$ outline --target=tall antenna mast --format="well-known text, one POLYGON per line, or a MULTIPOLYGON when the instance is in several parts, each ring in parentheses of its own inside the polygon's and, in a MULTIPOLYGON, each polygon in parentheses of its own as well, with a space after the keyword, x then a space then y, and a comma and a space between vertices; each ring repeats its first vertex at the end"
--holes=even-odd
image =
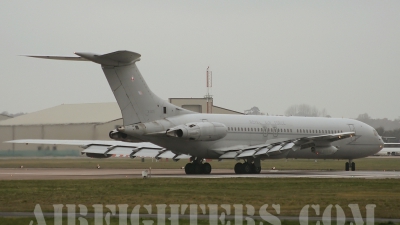
POLYGON ((212 113, 212 101, 213 101, 211 93, 212 89, 212 71, 209 70, 209 67, 207 67, 206 74, 206 81, 207 93, 205 97, 207 101, 207 113, 212 113))

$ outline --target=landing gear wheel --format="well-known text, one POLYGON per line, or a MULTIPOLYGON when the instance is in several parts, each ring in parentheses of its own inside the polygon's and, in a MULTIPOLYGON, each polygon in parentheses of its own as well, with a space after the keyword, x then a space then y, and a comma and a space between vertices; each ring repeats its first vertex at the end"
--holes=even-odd
POLYGON ((194 172, 194 167, 192 163, 187 163, 185 166, 185 173, 188 174, 193 174, 194 172))
POLYGON ((349 162, 346 162, 345 165, 345 171, 349 171, 349 162))
POLYGON ((202 167, 203 167, 203 173, 206 174, 210 174, 212 169, 211 165, 208 163, 204 163, 202 167))
POLYGON ((243 171, 243 164, 239 162, 237 163, 236 163, 234 168, 235 174, 241 174, 243 171))
POLYGON ((251 164, 246 162, 246 163, 243 164, 243 172, 244 174, 248 174, 252 173, 252 165, 251 164))
POLYGON ((355 171, 355 162, 352 162, 351 165, 351 171, 355 171))
POLYGON ((251 173, 253 173, 254 175, 255 171, 255 164, 253 163, 249 164, 251 165, 251 173))
POLYGON ((201 174, 202 172, 202 164, 193 163, 195 164, 193 164, 194 170, 194 174, 201 174))
POLYGON ((260 174, 261 170, 261 167, 254 166, 254 170, 253 173, 256 174, 260 174))

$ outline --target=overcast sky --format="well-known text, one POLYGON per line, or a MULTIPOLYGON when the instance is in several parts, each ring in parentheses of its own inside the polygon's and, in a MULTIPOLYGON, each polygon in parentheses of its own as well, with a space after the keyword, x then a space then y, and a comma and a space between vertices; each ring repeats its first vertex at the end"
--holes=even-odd
POLYGON ((2 67, 0 89, 0 112, 6 110, 11 113, 36 111, 65 103, 111 102, 115 100, 99 65, 88 62, 73 62, 36 59, 18 56, 23 54, 48 55, 72 55, 76 51, 106 53, 118 50, 128 50, 141 53, 142 59, 137 65, 153 92, 165 99, 176 97, 202 97, 206 94, 205 75, 208 65, 213 72, 213 85, 214 105, 242 112, 256 105, 263 112, 275 115, 282 114, 290 105, 306 103, 321 109, 325 108, 331 116, 356 118, 360 113, 367 113, 374 118, 399 118, 400 112, 400 1, 185 1, 25 1, 0 1, 0 59, 2 67))

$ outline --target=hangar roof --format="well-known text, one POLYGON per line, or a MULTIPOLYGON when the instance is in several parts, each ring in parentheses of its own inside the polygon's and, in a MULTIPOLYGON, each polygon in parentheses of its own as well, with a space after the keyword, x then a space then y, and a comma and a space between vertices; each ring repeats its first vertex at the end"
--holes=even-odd
POLYGON ((30 113, 6 120, 0 121, 0 126, 27 125, 38 125, 61 124, 84 124, 103 123, 111 121, 122 118, 120 110, 118 105, 115 101, 111 103, 97 103, 75 104, 65 104, 42 110, 36 112, 30 113))
POLYGON ((3 120, 9 119, 14 117, 12 117, 7 115, 1 114, 0 115, 0 121, 3 120))

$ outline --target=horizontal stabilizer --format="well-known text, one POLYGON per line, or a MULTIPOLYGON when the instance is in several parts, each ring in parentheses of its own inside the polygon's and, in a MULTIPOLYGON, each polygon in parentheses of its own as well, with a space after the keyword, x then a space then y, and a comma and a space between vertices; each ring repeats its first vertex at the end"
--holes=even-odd
POLYGON ((90 60, 81 57, 71 56, 47 56, 31 55, 21 55, 23 56, 36 58, 47 59, 59 60, 76 61, 88 61, 90 60))
POLYGON ((79 56, 51 56, 29 55, 22 55, 29 57, 47 59, 59 60, 76 61, 91 61, 102 65, 109 66, 121 66, 128 65, 140 60, 141 55, 137 53, 123 50, 124 51, 118 51, 101 55, 92 53, 77 52, 73 53, 79 56))

